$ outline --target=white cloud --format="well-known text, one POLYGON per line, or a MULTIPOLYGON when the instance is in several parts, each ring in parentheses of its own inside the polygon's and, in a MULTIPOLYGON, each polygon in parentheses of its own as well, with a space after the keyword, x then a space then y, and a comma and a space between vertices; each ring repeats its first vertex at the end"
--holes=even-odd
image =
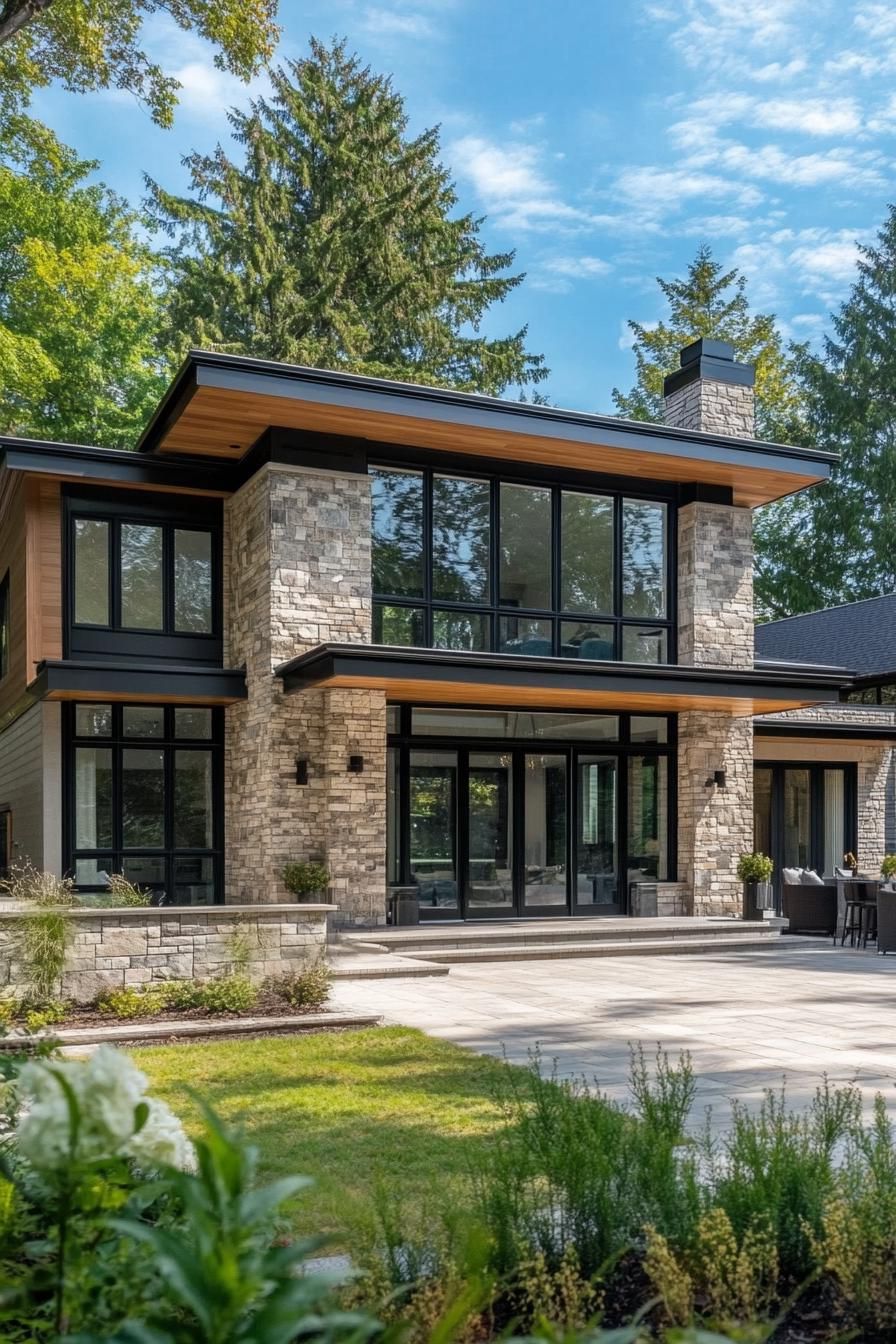
POLYGON ((398 37, 403 38, 426 39, 439 35, 432 21, 427 15, 417 12, 371 7, 365 11, 358 26, 369 36, 384 38, 398 37))
POLYGON ((669 209, 700 198, 715 200, 730 197, 743 206, 756 205, 762 200, 761 194, 756 188, 733 179, 709 173, 698 168, 685 164, 672 168, 648 166, 624 168, 616 178, 615 189, 629 201, 650 213, 666 213, 669 209))
POLYGON ((594 256, 586 255, 581 257, 571 256, 563 256, 552 258, 544 263, 544 268, 552 273, 573 278, 593 278, 607 274, 612 269, 609 263, 602 259, 594 256))
POLYGON ((568 232, 594 227, 601 219, 564 200, 557 187, 542 171, 539 162, 542 152, 532 143, 516 141, 503 145, 477 135, 469 135, 461 138, 448 147, 448 160, 459 174, 469 180, 478 196, 498 224, 511 231, 541 231, 550 229, 568 232))
POLYGON ((854 98, 830 99, 781 98, 766 101, 758 100, 753 115, 753 124, 763 127, 813 135, 852 135, 861 128, 862 120, 860 110, 854 98))

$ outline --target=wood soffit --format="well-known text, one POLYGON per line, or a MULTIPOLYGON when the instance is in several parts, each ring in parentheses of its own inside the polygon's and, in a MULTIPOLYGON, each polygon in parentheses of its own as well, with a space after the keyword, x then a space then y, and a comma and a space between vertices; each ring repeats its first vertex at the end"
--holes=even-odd
POLYGON ((639 475, 670 483, 711 485, 732 489, 735 504, 751 508, 827 479, 833 455, 653 427, 648 428, 612 418, 520 407, 514 403, 373 380, 199 354, 188 361, 144 435, 140 451, 158 456, 183 455, 237 463, 269 428, 277 427, 514 462, 546 465, 610 475, 639 475))

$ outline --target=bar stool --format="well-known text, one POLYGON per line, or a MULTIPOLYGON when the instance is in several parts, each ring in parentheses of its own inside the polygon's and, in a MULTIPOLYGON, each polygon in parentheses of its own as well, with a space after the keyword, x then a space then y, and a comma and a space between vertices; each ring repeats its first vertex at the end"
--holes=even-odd
POLYGON ((843 924, 840 941, 840 946, 844 945, 848 933, 850 937, 850 946, 867 947, 869 937, 876 941, 877 935, 877 907, 876 890, 877 884, 869 882, 859 882, 852 885, 854 889, 846 894, 843 924))

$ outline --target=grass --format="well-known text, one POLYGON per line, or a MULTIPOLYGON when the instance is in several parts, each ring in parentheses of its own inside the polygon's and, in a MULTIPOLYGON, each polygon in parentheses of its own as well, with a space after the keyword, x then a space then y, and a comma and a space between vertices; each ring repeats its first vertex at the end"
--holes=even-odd
POLYGON ((361 1248, 371 1235, 377 1189, 400 1194, 403 1206, 418 1207, 421 1215, 467 1184, 473 1149, 486 1143, 507 1121, 495 1098, 508 1066, 406 1028, 379 1028, 352 1032, 144 1048, 129 1052, 151 1080, 153 1093, 168 1101, 191 1128, 199 1126, 199 1109, 189 1090, 196 1089, 229 1123, 237 1125, 259 1149, 263 1180, 299 1172, 314 1178, 316 1185, 297 1199, 293 1212, 297 1231, 330 1234, 333 1250, 361 1248))

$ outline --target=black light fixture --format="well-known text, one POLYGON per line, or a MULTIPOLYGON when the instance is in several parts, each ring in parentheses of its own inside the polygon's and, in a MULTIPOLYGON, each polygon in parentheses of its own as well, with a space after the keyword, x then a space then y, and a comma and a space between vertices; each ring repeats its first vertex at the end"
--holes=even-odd
POLYGON ((364 766, 364 759, 363 755, 350 755, 348 762, 348 772, 358 774, 363 772, 364 766))
POLYGON ((296 770, 295 773, 295 781, 297 785, 307 785, 309 780, 308 759, 297 757, 295 763, 296 770))
POLYGON ((716 769, 713 773, 706 781, 706 787, 717 787, 723 790, 726 786, 726 773, 724 769, 716 769))

